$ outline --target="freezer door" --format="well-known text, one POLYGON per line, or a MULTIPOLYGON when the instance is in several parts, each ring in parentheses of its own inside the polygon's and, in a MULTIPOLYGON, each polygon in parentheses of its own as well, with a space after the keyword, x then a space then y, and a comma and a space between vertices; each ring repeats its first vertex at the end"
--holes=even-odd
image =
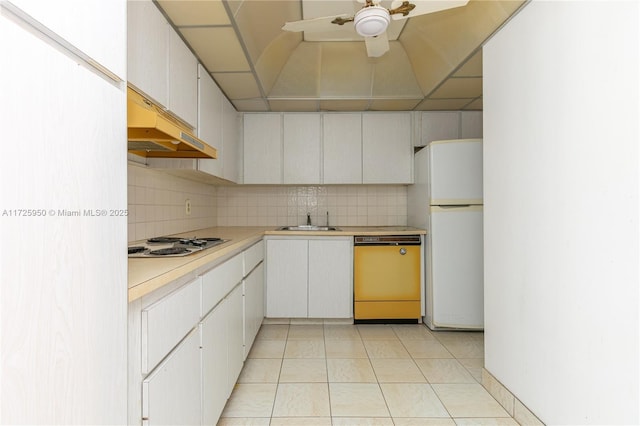
POLYGON ((437 141, 429 144, 430 201, 430 205, 483 204, 482 139, 467 139, 465 140, 437 141))
POLYGON ((431 296, 432 323, 436 327, 447 327, 471 329, 482 329, 484 325, 483 292, 483 217, 482 206, 470 207, 431 207, 431 231, 429 237, 429 269, 427 294, 431 296))

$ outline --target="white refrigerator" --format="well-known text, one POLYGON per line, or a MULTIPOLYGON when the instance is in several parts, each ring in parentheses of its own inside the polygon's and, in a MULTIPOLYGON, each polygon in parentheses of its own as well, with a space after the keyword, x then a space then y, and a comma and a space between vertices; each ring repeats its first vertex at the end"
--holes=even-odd
POLYGON ((482 139, 453 140, 435 141, 415 154, 414 183, 408 187, 408 225, 427 230, 425 257, 425 324, 432 329, 484 329, 483 290, 483 198, 482 139))

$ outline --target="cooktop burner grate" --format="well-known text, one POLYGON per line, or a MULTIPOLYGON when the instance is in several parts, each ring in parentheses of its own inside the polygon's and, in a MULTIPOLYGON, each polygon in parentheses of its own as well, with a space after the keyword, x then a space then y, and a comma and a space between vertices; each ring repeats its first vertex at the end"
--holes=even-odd
POLYGON ((190 251, 189 249, 182 247, 169 247, 171 248, 166 248, 155 250, 150 251, 149 254, 154 255, 176 255, 180 254, 189 253, 190 251))
POLYGON ((228 241, 217 237, 172 237, 162 236, 147 239, 145 243, 136 246, 128 247, 128 257, 157 257, 180 256, 185 256, 208 249, 217 245, 222 244, 228 241))
POLYGON ((166 244, 179 242, 186 239, 184 239, 175 237, 152 237, 154 238, 149 238, 146 243, 153 244, 166 244))

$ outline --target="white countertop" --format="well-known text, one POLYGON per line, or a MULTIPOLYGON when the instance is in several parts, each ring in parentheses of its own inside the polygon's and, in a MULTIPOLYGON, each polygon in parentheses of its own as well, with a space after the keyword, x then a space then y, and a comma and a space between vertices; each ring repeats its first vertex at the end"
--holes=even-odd
POLYGON ((128 300, 133 301, 167 284, 209 264, 240 252, 261 239, 266 235, 315 236, 390 235, 427 234, 424 229, 401 226, 386 227, 339 227, 341 231, 278 231, 276 227, 214 227, 177 234, 173 236, 188 237, 218 237, 229 241, 209 249, 183 257, 141 258, 128 258, 128 300))

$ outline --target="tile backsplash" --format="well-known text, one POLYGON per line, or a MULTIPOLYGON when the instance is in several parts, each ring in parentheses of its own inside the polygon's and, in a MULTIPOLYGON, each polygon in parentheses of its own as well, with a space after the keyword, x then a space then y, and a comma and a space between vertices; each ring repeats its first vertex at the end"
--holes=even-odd
POLYGON ((129 162, 128 169, 128 241, 135 241, 157 236, 172 234, 216 226, 216 187, 207 184, 196 182, 157 171, 135 163, 129 162), (186 200, 190 200, 191 208, 191 214, 186 214, 186 200))
POLYGON ((407 224, 407 188, 403 185, 351 185, 329 186, 274 186, 246 185, 241 186, 222 186, 217 188, 217 222, 219 226, 272 226, 305 224, 308 212, 314 225, 327 225, 327 211, 329 215, 329 224, 335 226, 403 226, 407 224))
POLYGON ((128 241, 136 241, 152 237, 190 231, 215 226, 274 226, 305 224, 308 212, 314 225, 327 225, 327 211, 330 225, 337 226, 405 226, 407 222, 407 187, 403 185, 349 185, 315 186, 249 185, 215 186, 189 180, 155 170, 134 162, 128 162, 128 241), (190 200, 191 214, 186 213, 186 200, 190 200))

